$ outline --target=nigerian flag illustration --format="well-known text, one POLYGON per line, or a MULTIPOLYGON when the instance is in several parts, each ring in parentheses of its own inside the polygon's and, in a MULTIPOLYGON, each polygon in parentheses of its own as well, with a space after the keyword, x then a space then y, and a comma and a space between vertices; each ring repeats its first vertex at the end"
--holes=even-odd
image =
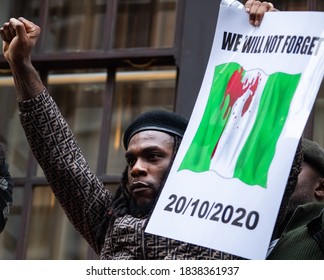
POLYGON ((292 75, 280 72, 267 75, 260 69, 254 69, 246 72, 238 63, 229 63, 216 66, 207 104, 200 123, 192 141, 179 167, 178 171, 186 169, 196 172, 213 171, 225 178, 236 178, 249 185, 257 185, 266 188, 269 168, 274 157, 277 143, 286 121, 289 111, 289 107, 302 74, 292 75))

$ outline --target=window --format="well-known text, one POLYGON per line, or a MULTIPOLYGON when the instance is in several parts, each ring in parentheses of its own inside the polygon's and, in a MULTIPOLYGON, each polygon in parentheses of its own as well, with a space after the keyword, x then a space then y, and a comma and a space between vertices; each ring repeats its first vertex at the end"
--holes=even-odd
MULTIPOLYGON (((33 51, 33 62, 49 91, 75 135, 81 149, 91 168, 111 191, 115 190, 121 173, 125 166, 124 151, 122 144, 122 133, 128 123, 140 113, 151 109, 160 108, 171 111, 175 109, 177 70, 175 63, 176 50, 175 41, 177 26, 178 0, 98 0, 90 1, 44 0, 18 1, 6 0, 1 3, 0 19, 5 23, 9 18, 23 16, 41 26, 42 32, 37 45, 33 51)), ((26 138, 20 124, 18 110, 13 82, 4 60, 0 58, 1 69, 0 76, 0 140, 7 145, 10 169, 15 181, 14 196, 14 206, 5 230, 0 237, 0 259, 78 259, 97 258, 79 233, 75 231, 49 187, 42 171, 31 154, 26 138)))
POLYGON ((140 0, 122 0, 118 2, 118 13, 115 32, 114 48, 127 48, 150 47, 172 47, 174 43, 174 32, 173 32, 175 24, 176 7, 177 1, 173 0, 160 0, 156 1, 140 0))
POLYGON ((85 0, 79 1, 52 1, 49 1, 48 17, 46 22, 45 43, 45 52, 60 52, 87 51, 104 50, 104 39, 105 26, 106 0, 101 0, 89 1, 85 0))

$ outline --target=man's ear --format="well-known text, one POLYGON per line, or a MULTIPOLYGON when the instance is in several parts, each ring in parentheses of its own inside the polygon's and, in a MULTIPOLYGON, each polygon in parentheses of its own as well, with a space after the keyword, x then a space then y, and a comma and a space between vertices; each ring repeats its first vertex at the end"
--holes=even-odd
POLYGON ((319 180, 318 186, 315 189, 315 195, 316 199, 320 202, 324 202, 324 178, 320 177, 319 180))

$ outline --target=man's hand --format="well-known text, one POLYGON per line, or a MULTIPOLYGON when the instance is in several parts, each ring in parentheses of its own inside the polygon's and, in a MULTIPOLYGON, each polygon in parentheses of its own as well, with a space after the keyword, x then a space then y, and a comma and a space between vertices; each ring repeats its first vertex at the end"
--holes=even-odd
POLYGON ((20 64, 26 62, 30 62, 30 54, 32 49, 36 43, 41 31, 40 27, 22 17, 18 18, 12 18, 7 22, 0 28, 0 33, 3 40, 3 52, 4 56, 9 63, 10 64, 20 64))
POLYGON ((259 26, 262 20, 265 13, 269 11, 273 12, 274 11, 278 11, 273 5, 271 2, 264 2, 253 0, 247 0, 245 4, 245 9, 249 14, 249 20, 251 24, 255 26, 259 26))
POLYGON ((44 90, 44 86, 39 76, 37 71, 33 66, 31 60, 31 52, 36 43, 41 31, 40 27, 30 21, 29 21, 21 17, 17 19, 13 17, 0 28, 0 33, 3 40, 3 53, 5 58, 8 62, 13 76, 16 88, 17 98, 20 100, 28 100, 38 95, 44 90))

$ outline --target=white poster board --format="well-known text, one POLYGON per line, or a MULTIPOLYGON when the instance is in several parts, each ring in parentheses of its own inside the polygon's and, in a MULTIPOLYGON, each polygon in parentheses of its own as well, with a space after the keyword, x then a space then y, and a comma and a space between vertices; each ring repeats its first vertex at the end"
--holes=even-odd
POLYGON ((273 12, 266 14, 260 27, 254 27, 248 23, 248 16, 245 11, 221 5, 213 44, 203 82, 187 130, 164 188, 147 227, 147 232, 219 250, 250 259, 264 259, 269 244, 297 145, 314 103, 324 72, 324 12, 273 12))

